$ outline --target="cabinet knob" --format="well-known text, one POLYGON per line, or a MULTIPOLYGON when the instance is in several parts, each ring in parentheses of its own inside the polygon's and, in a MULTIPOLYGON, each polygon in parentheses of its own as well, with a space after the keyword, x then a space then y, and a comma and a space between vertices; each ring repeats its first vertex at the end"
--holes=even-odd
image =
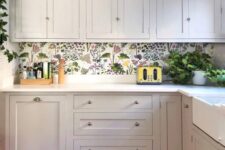
POLYGON ((88 104, 92 104, 92 100, 91 102, 89 99, 88 104))
POLYGON ((50 18, 48 17, 46 17, 46 20, 50 20, 50 18))
POLYGON ((139 121, 138 123, 137 121, 135 124, 136 127, 139 127, 140 125, 139 121))
POLYGON ((120 21, 120 18, 118 17, 116 17, 116 21, 120 21))
POLYGON ((190 21, 191 19, 192 18, 187 18, 187 21, 190 21))
POLYGON ((41 102, 41 98, 40 97, 36 97, 32 100, 35 102, 41 102))
POLYGON ((89 126, 92 126, 92 123, 90 122, 89 121, 87 125, 89 126))
POLYGON ((190 105, 186 104, 185 103, 184 108, 189 108, 189 106, 190 105))
POLYGON ((134 104, 139 104, 139 102, 137 101, 135 101, 134 104))

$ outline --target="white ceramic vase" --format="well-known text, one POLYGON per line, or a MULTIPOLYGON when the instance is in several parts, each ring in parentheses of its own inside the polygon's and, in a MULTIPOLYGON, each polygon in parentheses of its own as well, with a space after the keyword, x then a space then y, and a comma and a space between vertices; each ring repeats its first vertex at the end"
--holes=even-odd
POLYGON ((194 72, 193 80, 193 84, 196 85, 205 85, 207 80, 207 78, 205 76, 205 71, 194 71, 193 74, 194 72))

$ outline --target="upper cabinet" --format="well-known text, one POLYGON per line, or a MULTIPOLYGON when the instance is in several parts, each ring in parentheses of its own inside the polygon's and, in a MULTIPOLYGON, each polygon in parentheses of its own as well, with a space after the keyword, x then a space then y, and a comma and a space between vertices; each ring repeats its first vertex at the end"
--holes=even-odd
POLYGON ((116 23, 116 16, 117 12, 116 7, 117 5, 115 0, 87 0, 86 6, 87 8, 87 15, 86 13, 87 21, 87 38, 113 38, 115 33, 116 23))
POLYGON ((187 12, 186 7, 188 4, 188 0, 157 0, 157 37, 160 38, 187 38, 187 25, 188 25, 184 18, 187 18, 188 13, 187 12))
POLYGON ((79 18, 80 18, 79 13, 80 8, 79 4, 79 0, 31 0, 33 1, 27 0, 14 0, 13 3, 16 8, 16 12, 14 16, 11 31, 14 40, 24 41, 28 41, 34 39, 65 39, 72 38, 70 39, 79 38, 79 27, 80 23, 79 18))
POLYGON ((54 38, 58 39, 63 38, 70 39, 79 38, 79 33, 80 21, 79 23, 80 13, 79 0, 48 0, 49 4, 48 5, 48 30, 47 37, 55 39, 54 38))
POLYGON ((46 34, 47 28, 46 29, 47 24, 46 19, 47 15, 46 0, 14 0, 16 9, 15 11, 16 17, 15 17, 13 30, 15 33, 14 37, 17 38, 29 39, 30 38, 46 38, 46 34))
POLYGON ((190 38, 220 38, 221 36, 222 31, 221 30, 221 5, 221 0, 189 0, 189 18, 186 19, 189 21, 189 28, 190 38))
POLYGON ((150 39, 149 22, 150 11, 149 7, 150 5, 149 0, 122 0, 118 1, 114 0, 87 0, 87 37, 92 39, 99 38, 103 39, 106 38, 110 38, 133 39, 140 39, 145 38, 150 39))
POLYGON ((12 41, 17 42, 50 42, 48 41, 57 42, 225 42, 225 4, 224 0, 31 0, 12 0, 11 4, 12 6, 10 18, 11 25, 10 34, 12 41))

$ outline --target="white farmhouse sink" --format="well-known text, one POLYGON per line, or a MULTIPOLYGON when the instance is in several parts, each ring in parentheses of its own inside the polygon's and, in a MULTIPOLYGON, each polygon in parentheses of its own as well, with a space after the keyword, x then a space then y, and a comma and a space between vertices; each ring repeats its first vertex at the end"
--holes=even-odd
POLYGON ((195 97, 193 100, 193 123, 213 138, 218 142, 225 146, 225 96, 224 98, 212 97, 195 97))

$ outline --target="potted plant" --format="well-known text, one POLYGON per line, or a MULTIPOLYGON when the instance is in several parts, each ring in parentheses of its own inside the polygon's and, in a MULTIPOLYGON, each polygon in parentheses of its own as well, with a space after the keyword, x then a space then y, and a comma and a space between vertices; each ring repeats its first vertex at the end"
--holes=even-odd
POLYGON ((167 67, 166 74, 172 79, 173 83, 178 84, 190 84, 190 81, 192 77, 192 70, 186 65, 187 63, 186 54, 180 54, 180 53, 176 51, 172 51, 174 52, 171 52, 166 62, 168 66, 167 67))
POLYGON ((205 85, 207 80, 206 76, 206 72, 211 69, 212 69, 213 65, 212 64, 212 59, 208 54, 200 52, 201 51, 195 51, 191 53, 187 53, 186 58, 187 61, 186 64, 189 69, 193 71, 193 78, 192 80, 194 85, 205 85))
POLYGON ((225 70, 215 69, 210 69, 212 70, 208 70, 206 74, 206 75, 210 82, 211 81, 213 83, 214 83, 219 86, 223 86, 224 88, 225 84, 225 70))
POLYGON ((192 80, 194 85, 204 85, 206 82, 205 71, 207 71, 211 69, 212 67, 211 58, 208 54, 200 52, 201 51, 188 52, 184 54, 180 54, 179 52, 173 51, 169 56, 167 62, 168 65, 167 74, 168 75, 172 78, 172 81, 176 84, 190 84, 192 80))

